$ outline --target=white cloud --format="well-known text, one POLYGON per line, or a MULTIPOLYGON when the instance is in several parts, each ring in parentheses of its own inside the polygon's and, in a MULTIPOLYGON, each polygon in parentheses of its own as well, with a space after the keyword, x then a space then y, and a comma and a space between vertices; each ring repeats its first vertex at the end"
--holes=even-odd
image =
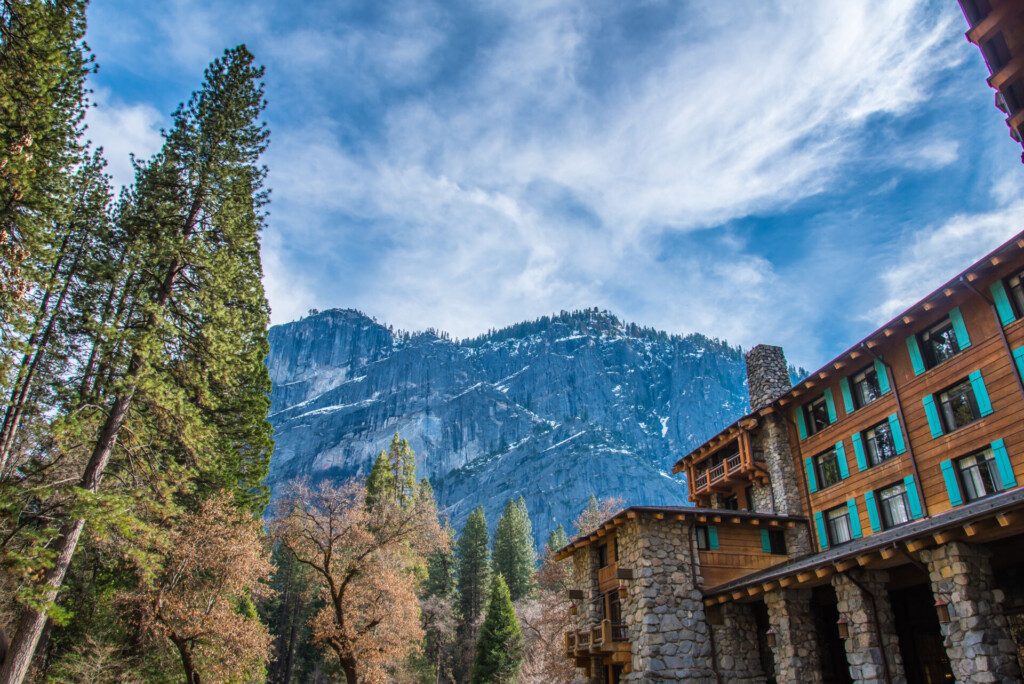
POLYGON ((900 250, 897 264, 884 273, 882 279, 888 295, 882 304, 869 313, 875 324, 882 324, 960 272, 966 267, 1024 228, 1024 200, 1018 200, 1010 204, 986 213, 956 215, 940 226, 925 226, 904 241, 908 246, 900 250))
POLYGON ((107 170, 112 177, 115 188, 128 185, 133 181, 134 173, 130 160, 131 153, 143 160, 159 150, 163 141, 159 131, 164 119, 156 109, 145 103, 128 104, 118 101, 107 89, 97 88, 92 96, 96 106, 89 108, 86 118, 88 129, 86 135, 96 146, 103 148, 108 162, 107 170))
MULTIPOLYGON (((342 145, 331 122, 311 122, 300 131, 278 132, 271 147, 276 223, 283 232, 346 249, 346 241, 370 224, 386 244, 378 263, 354 265, 370 287, 340 291, 337 282, 309 284, 319 305, 357 305, 403 328, 438 326, 462 336, 530 316, 578 306, 608 306, 638 320, 676 330, 699 330, 749 345, 777 333, 782 342, 798 338, 793 307, 776 303, 786 287, 771 264, 742 243, 724 238, 709 249, 687 241, 681 254, 665 255, 661 241, 760 212, 780 211, 794 202, 826 190, 862 152, 864 128, 876 118, 905 116, 926 99, 931 83, 960 58, 956 12, 935 13, 927 3, 805 3, 799 6, 711 4, 644 54, 624 55, 623 73, 594 85, 586 72, 602 42, 601 26, 616 23, 615 6, 576 3, 496 3, 506 25, 499 40, 482 51, 460 87, 401 100, 386 107, 380 138, 342 145)), ((939 140, 884 160, 889 167, 942 167, 957 158, 957 144, 939 140)), ((372 36, 359 45, 372 54, 372 36)), ((412 52, 417 60, 434 47, 412 52)))

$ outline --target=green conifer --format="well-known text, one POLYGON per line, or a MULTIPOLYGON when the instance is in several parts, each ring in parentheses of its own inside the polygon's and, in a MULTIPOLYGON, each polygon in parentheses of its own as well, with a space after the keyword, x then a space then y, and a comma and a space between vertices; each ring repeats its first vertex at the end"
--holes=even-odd
POLYGON ((518 500, 509 500, 496 528, 493 555, 494 571, 504 577, 514 602, 528 594, 532 586, 536 563, 536 553, 534 547, 531 523, 524 500, 521 496, 518 500))
POLYGON ((457 570, 461 621, 467 625, 473 625, 482 613, 490 580, 490 566, 488 554, 488 532, 484 509, 481 505, 472 511, 459 537, 457 544, 457 570))
POLYGON ((570 542, 563 526, 560 523, 549 535, 545 547, 545 556, 549 555, 565 547, 570 542))
POLYGON ((378 503, 392 496, 395 489, 394 477, 389 460, 385 452, 381 451, 375 461, 367 480, 366 489, 366 504, 368 508, 372 508, 378 503))
POLYGON ((497 575, 494 580, 486 615, 480 631, 472 673, 472 684, 512 684, 517 680, 523 655, 523 635, 513 606, 509 589, 502 576, 497 575))

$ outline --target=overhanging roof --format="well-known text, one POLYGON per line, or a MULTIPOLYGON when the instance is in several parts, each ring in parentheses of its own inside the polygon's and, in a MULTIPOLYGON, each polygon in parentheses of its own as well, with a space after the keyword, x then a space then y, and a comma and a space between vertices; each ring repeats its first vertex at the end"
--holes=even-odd
POLYGON ((753 521, 773 523, 789 526, 808 522, 805 517, 732 510, 678 506, 659 507, 653 506, 632 506, 614 514, 601 523, 594 531, 578 537, 562 548, 555 552, 555 560, 563 560, 571 556, 575 550, 582 548, 604 537, 610 532, 630 519, 634 519, 645 513, 678 520, 692 519, 701 522, 709 521, 718 524, 741 524, 753 521))

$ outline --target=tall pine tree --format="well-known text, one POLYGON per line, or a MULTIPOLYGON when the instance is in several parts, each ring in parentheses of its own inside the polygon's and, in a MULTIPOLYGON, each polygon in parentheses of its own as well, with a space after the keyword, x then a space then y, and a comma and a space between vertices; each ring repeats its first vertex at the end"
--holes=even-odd
POLYGON ((509 589, 501 575, 495 575, 485 618, 480 630, 473 667, 471 680, 473 684, 512 684, 517 681, 523 653, 523 635, 513 606, 509 589))
POLYGON ((531 523, 524 500, 521 496, 518 500, 509 500, 496 527, 493 554, 493 562, 494 572, 504 577, 514 602, 528 595, 532 586, 536 563, 536 558, 531 523))
POLYGON ((65 578, 87 522, 103 513, 102 479, 109 467, 134 467, 132 459, 145 454, 150 473, 174 474, 180 503, 191 508, 218 491, 230 491, 237 505, 258 513, 268 500, 264 480, 272 444, 267 416, 269 383, 266 367, 268 309, 262 287, 259 242, 263 219, 265 169, 257 164, 269 136, 259 117, 264 107, 261 67, 254 66, 252 56, 244 46, 227 51, 207 69, 202 89, 176 111, 162 149, 150 162, 138 166, 135 186, 118 215, 123 247, 109 252, 117 261, 109 280, 121 315, 96 331, 100 360, 82 367, 83 404, 70 406, 59 427, 59 443, 81 450, 81 466, 74 498, 79 502, 68 508, 53 542, 51 566, 23 592, 23 607, 0 672, 0 682, 22 682, 50 610, 65 578), (126 452, 124 436, 137 443, 138 451, 126 452))
POLYGON ((545 558, 555 552, 565 547, 570 542, 563 526, 560 523, 549 535, 545 547, 545 558))
POLYGON ((469 625, 475 624, 482 612, 486 601, 491 571, 488 550, 488 532, 484 508, 480 506, 471 512, 457 542, 457 567, 460 616, 463 623, 469 625))

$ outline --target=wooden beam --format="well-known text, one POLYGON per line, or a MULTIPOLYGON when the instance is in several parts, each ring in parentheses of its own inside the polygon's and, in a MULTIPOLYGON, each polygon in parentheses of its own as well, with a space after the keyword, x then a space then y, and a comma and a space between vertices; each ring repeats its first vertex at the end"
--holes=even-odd
POLYGON ((628 511, 625 516, 629 519, 636 519, 637 517, 637 512, 635 511, 628 511))
POLYGON ((766 593, 772 591, 776 589, 780 586, 778 581, 771 581, 761 585, 762 591, 766 593))
POLYGON ((814 572, 817 578, 824 579, 834 574, 833 568, 829 566, 821 566, 823 567, 816 568, 814 572))
POLYGON ((955 290, 947 287, 943 290, 943 294, 947 297, 951 297, 955 294, 955 290))
POLYGON ((697 521, 701 523, 705 523, 709 520, 707 515, 698 515, 697 517, 697 521))
POLYGON ((936 533, 933 536, 935 543, 941 545, 960 539, 963 533, 959 530, 947 530, 947 531, 936 533))
POLYGON ((796 578, 798 583, 802 584, 808 582, 816 577, 815 573, 811 571, 805 571, 797 574, 796 578))
POLYGON ((762 592, 761 586, 753 586, 747 587, 747 594, 752 597, 760 595, 762 592))
POLYGON ((796 522, 794 521, 787 521, 786 523, 786 527, 790 529, 795 528, 796 526, 796 522))
POLYGON ((734 516, 729 519, 729 523, 735 524, 739 524, 742 522, 742 518, 738 516, 734 516))
POLYGON ((874 554, 868 553, 866 554, 862 554, 857 556, 856 560, 858 565, 862 567, 868 566, 875 558, 874 554))
POLYGON ((681 522, 685 520, 685 515, 683 514, 676 514, 675 516, 675 520, 681 522))
POLYGON ((996 516, 996 521, 1000 527, 1010 527, 1019 521, 1019 517, 1016 513, 1008 512, 1006 513, 1001 513, 996 516))
POLYGON ((791 577, 784 577, 779 579, 779 586, 782 588, 786 588, 791 586, 795 584, 795 578, 791 577))
POLYGON ((773 519, 767 521, 767 525, 770 527, 776 528, 780 526, 780 521, 773 519))
POLYGON ((835 563, 835 567, 836 571, 840 572, 844 572, 858 566, 856 559, 846 559, 835 563))
POLYGON ((737 601, 745 597, 745 596, 744 592, 740 591, 735 591, 733 592, 732 592, 731 596, 734 601, 737 601))
POLYGON ((723 522, 722 521, 722 517, 720 516, 712 516, 711 518, 712 522, 719 523, 723 522))
POLYGON ((883 560, 890 560, 896 556, 896 550, 892 548, 888 547, 882 549, 879 551, 880 555, 883 560))
POLYGON ((963 528, 964 534, 968 537, 973 537, 977 535, 990 527, 990 523, 987 521, 976 521, 964 525, 963 528))
POLYGON ((751 520, 750 518, 750 524, 754 526, 760 526, 761 522, 761 520, 756 518, 752 518, 751 520))
POLYGON ((932 545, 932 540, 926 537, 923 537, 910 541, 906 543, 907 551, 911 553, 915 553, 932 545))
POLYGON ((656 520, 664 520, 665 516, 665 514, 661 512, 657 512, 654 516, 656 520))

